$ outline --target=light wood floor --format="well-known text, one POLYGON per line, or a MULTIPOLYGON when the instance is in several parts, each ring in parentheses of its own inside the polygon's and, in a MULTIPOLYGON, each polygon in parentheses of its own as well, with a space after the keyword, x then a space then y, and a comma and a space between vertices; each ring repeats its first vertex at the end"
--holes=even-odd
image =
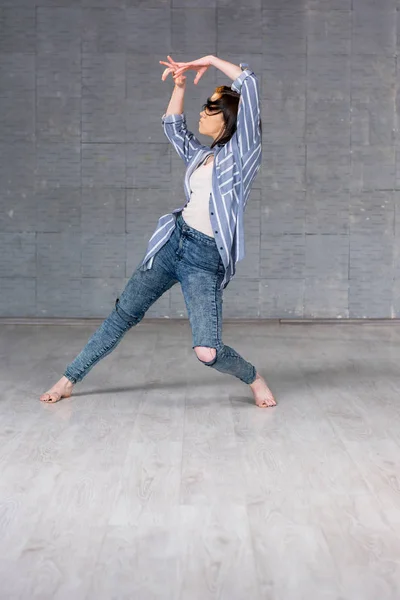
POLYGON ((331 325, 288 325, 249 323, 226 323, 224 341, 242 353, 267 378, 279 404, 273 409, 255 408, 250 389, 240 381, 202 366, 193 353, 188 323, 168 321, 158 323, 144 322, 129 332, 118 347, 74 387, 74 396, 55 405, 40 404, 38 397, 60 377, 67 363, 79 352, 97 325, 73 326, 1 325, 0 330, 1 374, 0 435, 0 599, 81 600, 209 600, 400 600, 400 326, 395 324, 331 325))

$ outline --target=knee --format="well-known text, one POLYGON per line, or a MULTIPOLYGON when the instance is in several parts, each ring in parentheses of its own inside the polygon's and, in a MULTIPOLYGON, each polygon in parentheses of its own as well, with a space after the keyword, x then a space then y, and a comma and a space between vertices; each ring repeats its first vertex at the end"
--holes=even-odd
POLYGON ((123 310, 120 304, 119 298, 117 298, 114 307, 116 312, 121 318, 128 326, 133 326, 139 323, 142 319, 144 315, 143 314, 135 316, 133 315, 128 314, 127 312, 123 310))
POLYGON ((196 346, 194 348, 197 358, 202 362, 208 366, 210 366, 215 363, 216 359, 216 355, 217 353, 215 348, 196 346))

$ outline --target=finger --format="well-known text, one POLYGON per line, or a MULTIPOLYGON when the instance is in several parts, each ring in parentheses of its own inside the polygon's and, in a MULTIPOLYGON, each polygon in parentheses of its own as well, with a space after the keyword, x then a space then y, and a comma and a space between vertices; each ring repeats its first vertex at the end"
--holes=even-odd
POLYGON ((170 68, 166 68, 168 69, 165 69, 162 75, 162 79, 163 81, 167 78, 168 74, 173 70, 170 68))
POLYGON ((196 75, 194 82, 194 84, 198 85, 197 84, 201 77, 204 71, 202 73, 202 70, 199 70, 196 75))
POLYGON ((207 67, 204 67, 199 70, 195 78, 194 83, 197 84, 207 69, 207 67))
POLYGON ((181 63, 181 64, 187 68, 193 69, 197 69, 204 66, 204 62, 202 63, 200 59, 197 60, 189 61, 181 63))
POLYGON ((171 64, 176 66, 176 62, 174 61, 170 55, 167 55, 167 57, 171 64))
POLYGON ((193 67, 191 67, 187 65, 180 67, 176 69, 176 74, 178 74, 178 75, 186 71, 187 70, 188 70, 193 67))

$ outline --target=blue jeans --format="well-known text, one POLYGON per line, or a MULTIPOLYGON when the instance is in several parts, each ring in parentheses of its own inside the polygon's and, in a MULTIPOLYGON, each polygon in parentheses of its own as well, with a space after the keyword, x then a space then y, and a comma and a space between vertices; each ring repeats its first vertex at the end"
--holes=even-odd
POLYGON ((188 226, 179 212, 175 229, 168 240, 155 256, 152 268, 148 270, 137 267, 116 302, 113 310, 94 333, 78 356, 67 367, 64 374, 72 383, 80 382, 94 365, 111 352, 129 329, 140 322, 151 305, 176 283, 180 282, 187 309, 192 332, 192 348, 202 346, 216 349, 216 356, 214 360, 202 363, 221 372, 230 374, 249 384, 256 379, 256 369, 233 349, 222 342, 222 292, 220 287, 224 274, 224 267, 214 238, 188 226))

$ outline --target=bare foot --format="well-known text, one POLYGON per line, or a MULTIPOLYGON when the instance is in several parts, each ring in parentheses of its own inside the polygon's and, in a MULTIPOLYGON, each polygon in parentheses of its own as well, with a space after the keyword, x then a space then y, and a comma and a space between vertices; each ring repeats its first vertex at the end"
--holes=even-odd
POLYGON ((45 393, 40 396, 40 400, 43 402, 52 403, 58 402, 61 398, 65 398, 70 397, 74 385, 67 377, 63 376, 49 391, 45 393))
POLYGON ((256 405, 259 407, 268 407, 275 406, 276 402, 272 394, 272 393, 268 387, 266 382, 262 376, 257 373, 255 381, 250 385, 254 395, 256 405))

